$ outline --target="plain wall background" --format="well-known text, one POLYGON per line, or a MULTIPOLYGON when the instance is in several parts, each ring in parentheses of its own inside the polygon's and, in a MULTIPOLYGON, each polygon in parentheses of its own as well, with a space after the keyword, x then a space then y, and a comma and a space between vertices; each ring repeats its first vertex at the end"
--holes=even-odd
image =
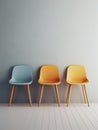
MULTIPOLYGON (((8 102, 10 93, 10 86, 8 82, 11 76, 11 70, 14 65, 19 64, 28 64, 32 66, 34 75, 34 82, 31 87, 32 95, 33 102, 37 102, 39 97, 40 85, 37 84, 39 68, 41 65, 48 64, 54 64, 59 67, 62 83, 59 88, 60 97, 62 102, 66 101, 65 100, 67 87, 65 84, 65 80, 64 78, 65 74, 65 70, 68 65, 75 64, 80 64, 84 65, 87 71, 87 75, 90 81, 90 82, 87 86, 88 93, 90 102, 98 102, 98 1, 96 0, 0 0, 0 102, 8 102)), ((56 98, 54 93, 54 89, 47 87, 44 92, 43 98, 43 102, 56 102, 56 98)), ((72 92, 71 99, 72 102, 83 102, 83 99, 80 87, 74 87, 72 92)), ((15 102, 28 102, 28 97, 27 97, 25 89, 21 88, 18 88, 16 94, 15 98, 15 102)))

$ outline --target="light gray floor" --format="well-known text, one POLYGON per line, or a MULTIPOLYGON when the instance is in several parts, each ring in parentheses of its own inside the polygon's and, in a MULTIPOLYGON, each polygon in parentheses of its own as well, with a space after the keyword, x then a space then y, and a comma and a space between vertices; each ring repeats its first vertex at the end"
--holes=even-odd
POLYGON ((39 107, 36 105, 32 105, 34 106, 30 107, 27 105, 16 105, 9 107, 6 105, 0 105, 0 130, 98 130, 98 104, 91 104, 91 106, 90 107, 86 107, 88 106, 84 104, 80 104, 76 103, 78 104, 69 104, 71 105, 69 107, 65 107, 67 106, 63 104, 62 103, 60 107, 54 104, 49 104, 45 105, 43 104, 39 107))

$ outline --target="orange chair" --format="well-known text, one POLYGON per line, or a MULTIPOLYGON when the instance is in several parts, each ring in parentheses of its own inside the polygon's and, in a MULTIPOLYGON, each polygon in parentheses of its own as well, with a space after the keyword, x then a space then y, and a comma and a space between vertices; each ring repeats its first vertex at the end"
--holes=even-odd
POLYGON ((70 96, 72 88, 72 85, 81 85, 82 87, 83 94, 85 103, 89 104, 87 105, 90 106, 89 103, 88 97, 85 85, 89 82, 86 76, 86 72, 84 67, 80 65, 71 65, 73 66, 69 66, 67 70, 67 77, 66 81, 69 85, 67 96, 66 101, 67 105, 67 107, 70 101, 70 96))
POLYGON ((58 67, 54 65, 44 65, 46 66, 42 66, 40 70, 40 76, 38 82, 38 83, 42 85, 40 93, 39 104, 40 105, 42 98, 43 90, 45 85, 49 86, 50 85, 55 86, 55 89, 58 102, 58 106, 60 106, 60 101, 58 89, 57 84, 58 86, 61 82, 59 76, 59 74, 58 67))

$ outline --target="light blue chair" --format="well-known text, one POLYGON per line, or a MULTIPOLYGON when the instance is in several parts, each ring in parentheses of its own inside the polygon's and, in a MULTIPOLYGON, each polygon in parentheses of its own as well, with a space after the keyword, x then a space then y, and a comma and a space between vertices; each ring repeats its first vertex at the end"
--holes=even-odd
POLYGON ((28 65, 18 65, 14 67, 12 71, 12 76, 10 80, 9 79, 9 84, 13 85, 12 86, 12 88, 11 92, 9 105, 11 105, 12 101, 13 101, 16 88, 16 85, 20 85, 21 86, 26 85, 27 86, 27 90, 30 104, 30 106, 32 106, 32 102, 30 88, 30 84, 32 84, 33 80, 32 67, 28 65))

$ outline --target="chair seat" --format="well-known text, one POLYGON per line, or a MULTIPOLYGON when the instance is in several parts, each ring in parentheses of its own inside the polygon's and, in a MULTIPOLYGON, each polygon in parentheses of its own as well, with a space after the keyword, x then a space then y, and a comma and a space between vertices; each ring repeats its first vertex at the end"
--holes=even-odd
POLYGON ((89 83, 89 81, 87 80, 83 81, 67 81, 68 84, 77 85, 81 85, 89 83))
POLYGON ((43 81, 39 80, 39 82, 38 80, 39 84, 48 85, 58 85, 62 82, 60 81, 43 81))
POLYGON ((12 80, 12 78, 9 82, 10 84, 15 85, 28 85, 32 83, 33 81, 32 80, 28 81, 22 81, 12 80))

